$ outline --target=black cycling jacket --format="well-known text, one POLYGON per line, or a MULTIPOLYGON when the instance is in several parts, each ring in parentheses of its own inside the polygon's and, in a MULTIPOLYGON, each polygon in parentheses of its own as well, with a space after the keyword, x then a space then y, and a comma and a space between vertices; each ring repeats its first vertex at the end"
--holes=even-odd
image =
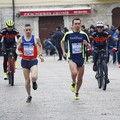
POLYGON ((19 31, 15 28, 14 27, 12 31, 8 31, 7 28, 3 28, 0 32, 0 42, 2 39, 3 38, 2 44, 3 43, 5 48, 7 48, 11 47, 16 44, 15 37, 19 38, 20 36, 19 31))
POLYGON ((105 49, 110 45, 108 44, 112 44, 114 47, 115 45, 114 41, 109 33, 103 30, 100 34, 98 31, 93 32, 89 37, 93 40, 93 46, 98 48, 99 49, 105 49))

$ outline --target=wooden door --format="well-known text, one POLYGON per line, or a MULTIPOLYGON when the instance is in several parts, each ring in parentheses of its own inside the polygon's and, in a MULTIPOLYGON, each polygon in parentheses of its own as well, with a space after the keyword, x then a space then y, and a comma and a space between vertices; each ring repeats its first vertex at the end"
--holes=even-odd
POLYGON ((58 26, 62 27, 62 29, 64 25, 63 16, 46 16, 44 17, 40 17, 39 20, 39 35, 41 39, 42 40, 46 38, 51 37, 50 34, 52 32, 56 30, 54 29, 58 26))
POLYGON ((112 10, 112 24, 116 27, 120 26, 120 8, 116 8, 112 10))

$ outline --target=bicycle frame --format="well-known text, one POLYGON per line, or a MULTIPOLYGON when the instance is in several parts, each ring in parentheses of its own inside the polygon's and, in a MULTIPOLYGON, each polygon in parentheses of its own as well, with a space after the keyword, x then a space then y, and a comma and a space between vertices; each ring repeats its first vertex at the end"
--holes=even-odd
POLYGON ((107 69, 106 56, 106 51, 102 49, 103 50, 97 50, 98 55, 97 68, 96 76, 95 76, 98 81, 98 87, 101 88, 102 86, 103 90, 106 90, 107 82, 106 84, 107 74, 107 69))
POLYGON ((8 56, 8 72, 10 72, 10 62, 12 58, 14 65, 13 63, 14 69, 14 73, 15 71, 15 60, 12 52, 11 50, 8 56))
POLYGON ((14 80, 15 66, 15 61, 13 51, 16 49, 14 48, 7 48, 9 49, 5 49, 5 50, 8 55, 8 60, 7 64, 8 68, 7 66, 8 70, 7 68, 8 73, 9 85, 10 83, 12 87, 14 84, 14 80))

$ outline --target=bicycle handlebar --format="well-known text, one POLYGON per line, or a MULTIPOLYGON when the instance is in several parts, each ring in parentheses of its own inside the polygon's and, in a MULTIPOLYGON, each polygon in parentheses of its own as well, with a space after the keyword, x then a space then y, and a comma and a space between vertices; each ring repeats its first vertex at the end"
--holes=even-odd
POLYGON ((16 50, 16 47, 11 47, 9 48, 2 49, 2 54, 5 55, 8 53, 12 53, 10 52, 14 53, 12 52, 16 50))
POLYGON ((5 48, 2 50, 3 52, 8 51, 12 51, 16 50, 16 47, 12 47, 8 48, 5 48))
POLYGON ((107 51, 104 49, 100 49, 102 50, 95 49, 94 52, 101 53, 105 53, 107 51))

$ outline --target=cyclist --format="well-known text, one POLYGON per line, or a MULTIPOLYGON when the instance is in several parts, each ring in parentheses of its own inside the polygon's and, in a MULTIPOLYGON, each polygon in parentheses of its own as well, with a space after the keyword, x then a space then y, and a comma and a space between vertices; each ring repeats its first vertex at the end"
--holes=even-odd
MULTIPOLYGON (((15 28, 14 27, 14 22, 12 20, 8 20, 6 23, 6 27, 1 30, 0 33, 0 40, 2 43, 2 48, 5 52, 5 48, 6 49, 13 47, 16 47, 16 41, 20 36, 20 35, 17 29, 15 28)), ((8 78, 7 71, 7 65, 8 57, 8 53, 7 53, 5 54, 4 55, 3 65, 4 71, 4 79, 6 80, 8 78)), ((16 51, 15 49, 14 52, 15 62, 17 60, 17 56, 16 51)))
POLYGON ((27 102, 31 102, 32 98, 31 93, 31 89, 30 80, 32 80, 32 86, 35 91, 37 88, 37 83, 36 83, 38 76, 38 59, 37 61, 38 49, 39 51, 39 55, 42 63, 44 60, 42 56, 42 45, 39 38, 37 38, 33 35, 32 34, 32 28, 30 24, 25 24, 25 28, 24 29, 25 35, 19 38, 17 46, 17 54, 20 56, 22 56, 21 65, 23 69, 23 72, 25 80, 25 87, 28 95, 26 103, 27 102), (30 77, 31 74, 31 79, 30 77))
POLYGON ((79 18, 75 18, 74 20, 73 18, 72 25, 72 31, 70 31, 66 33, 65 34, 61 42, 62 52, 63 50, 63 56, 66 57, 67 55, 65 51, 65 41, 68 41, 68 54, 69 66, 71 73, 72 80, 71 89, 72 92, 75 92, 75 100, 79 100, 79 90, 82 84, 82 82, 84 71, 84 58, 85 46, 89 48, 90 48, 89 39, 86 33, 82 31, 81 30, 81 20, 79 18), (77 81, 76 79, 77 77, 77 81))
MULTIPOLYGON (((104 23, 102 21, 98 21, 96 25, 96 31, 91 34, 90 37, 93 41, 93 45, 94 49, 102 50, 101 49, 107 50, 108 48, 106 47, 108 47, 107 43, 108 45, 107 40, 108 38, 112 36, 108 34, 109 33, 105 31, 104 28, 104 23)), ((99 53, 94 52, 94 59, 93 57, 94 60, 93 71, 96 71, 97 69, 96 63, 97 63, 99 53)), ((110 82, 108 78, 108 67, 107 69, 107 83, 109 83, 110 82)), ((107 51, 106 52, 107 54, 107 51)))

